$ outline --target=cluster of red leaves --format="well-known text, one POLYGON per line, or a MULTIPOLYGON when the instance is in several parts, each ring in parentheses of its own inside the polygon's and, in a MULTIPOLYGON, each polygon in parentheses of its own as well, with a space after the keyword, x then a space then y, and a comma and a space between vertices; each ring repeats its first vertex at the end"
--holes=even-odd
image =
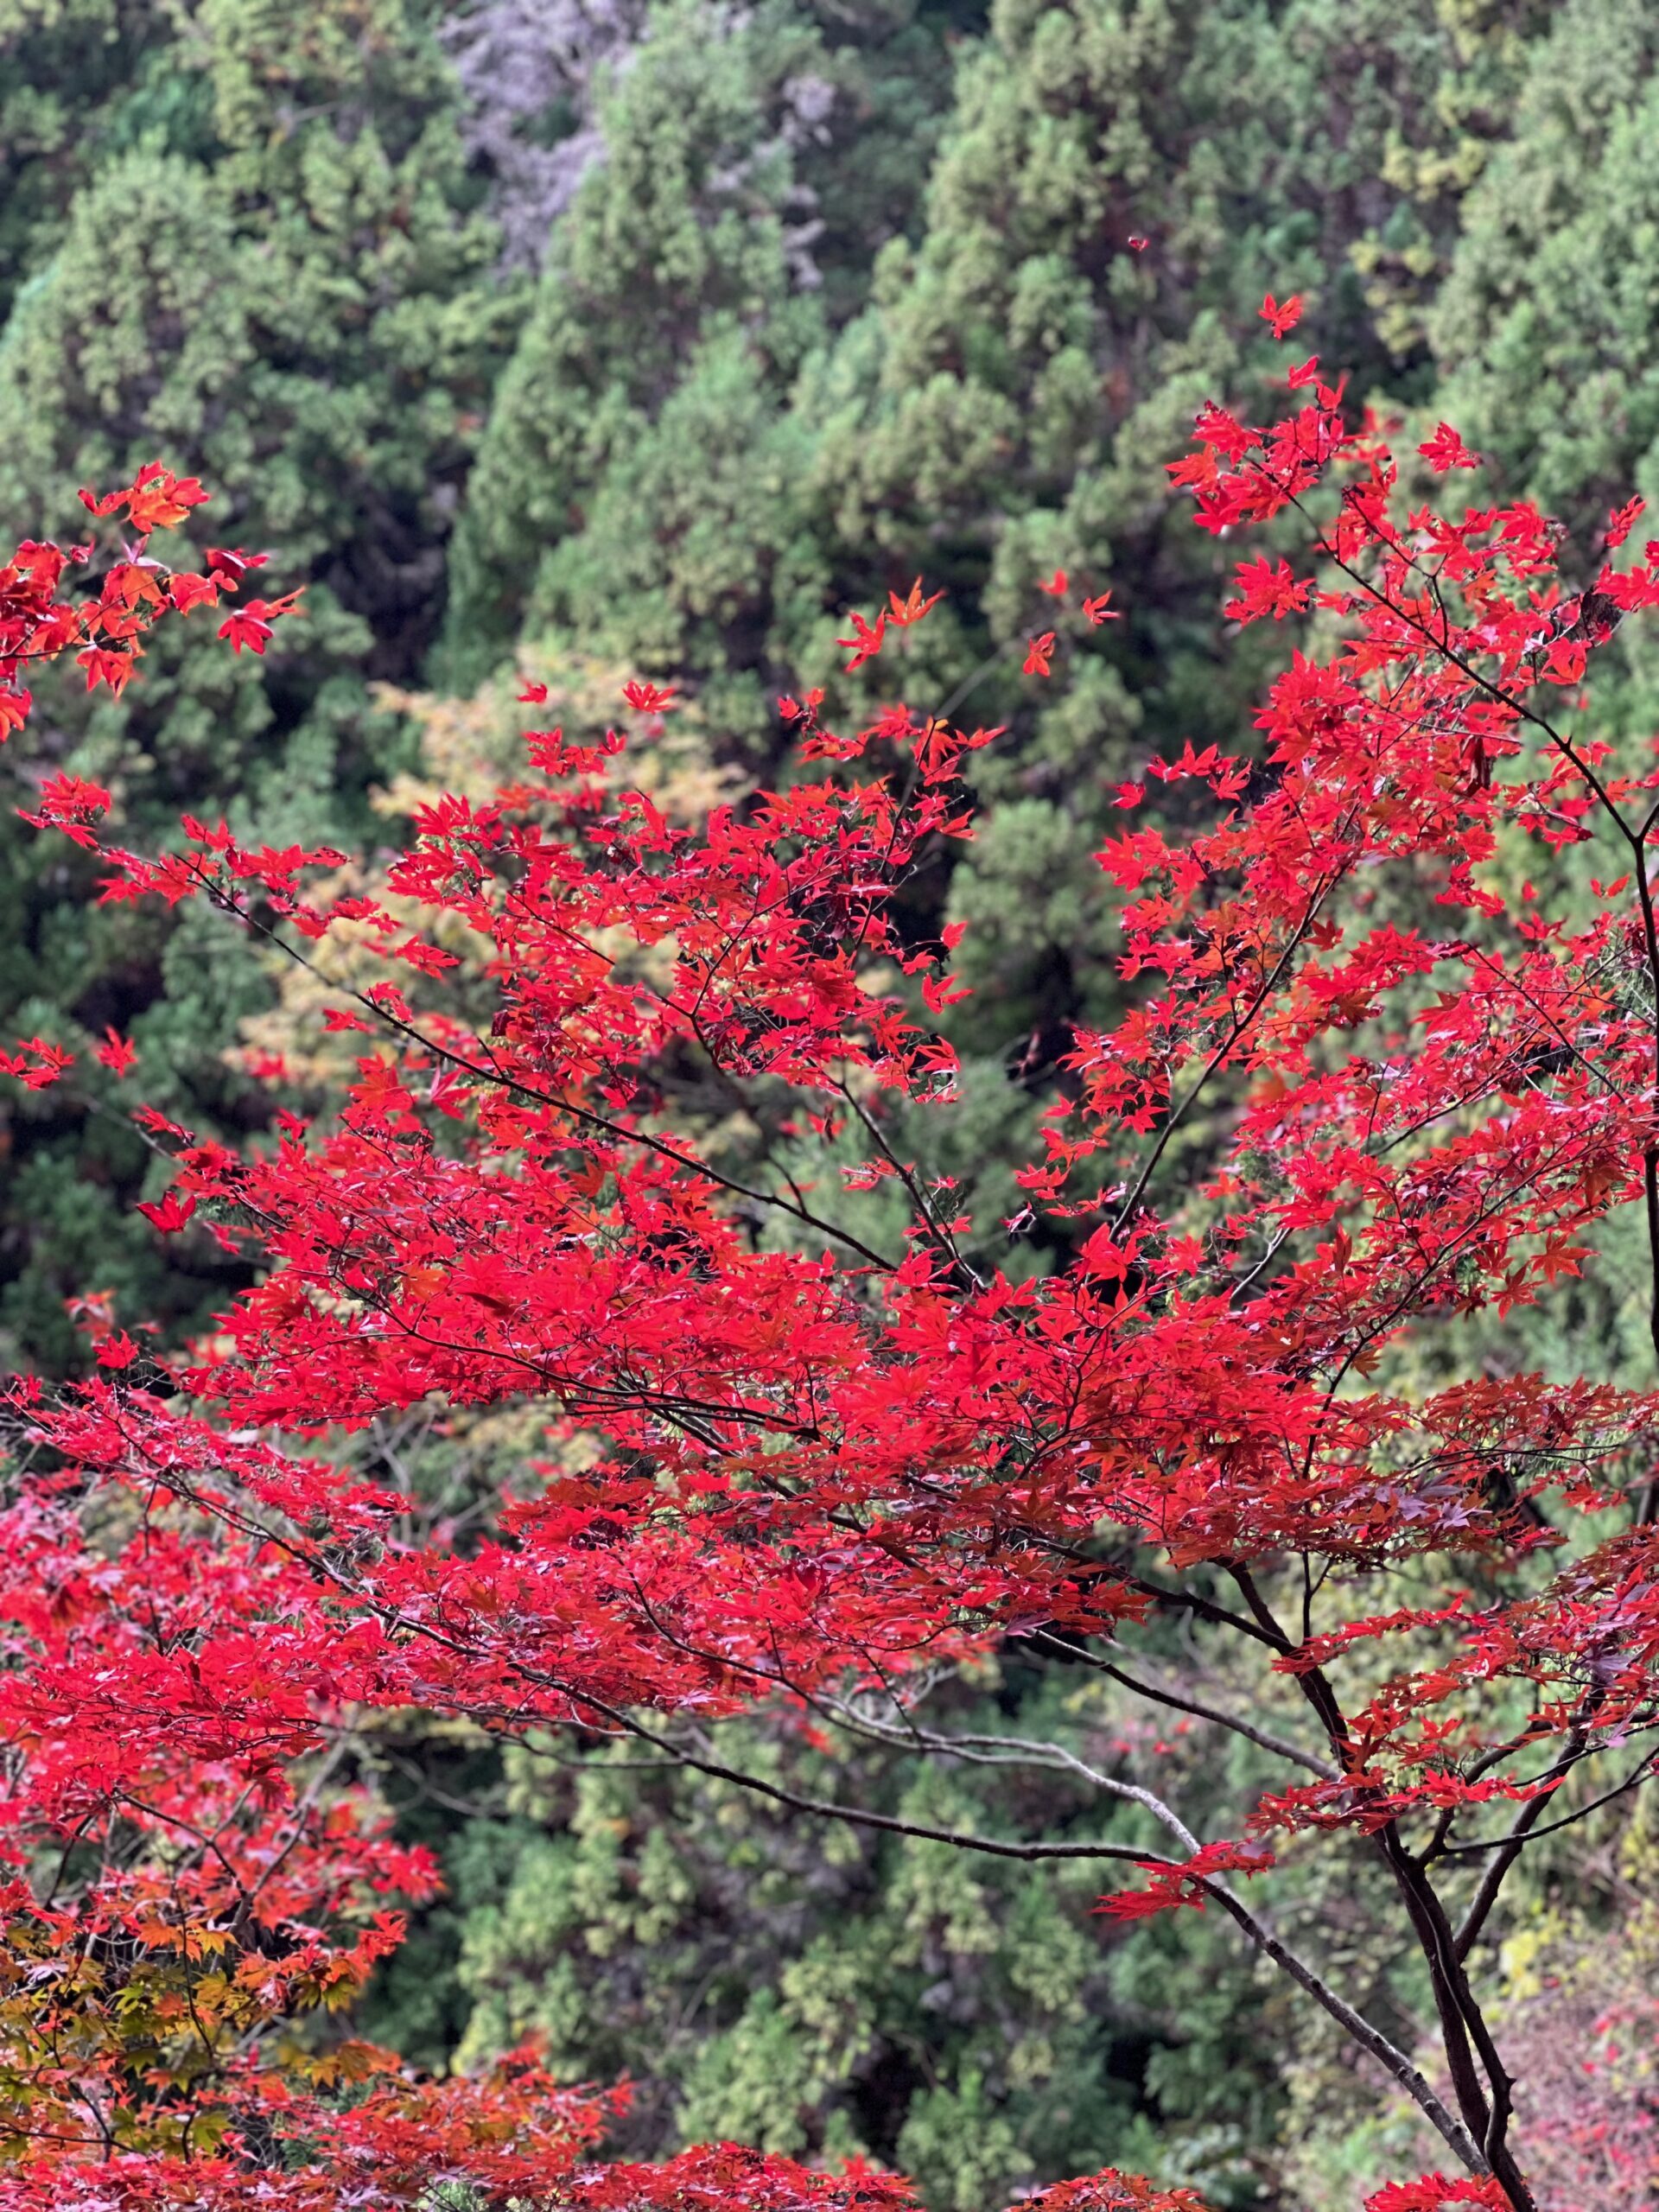
MULTIPOLYGON (((1249 758, 1186 751, 1147 770, 1211 817, 1196 835, 1128 828, 1099 857, 1125 899, 1123 975, 1141 988, 1115 1030, 1077 1035, 1023 1188, 1074 1257, 1045 1279, 1011 1281, 893 1141, 887 1103, 951 1097, 956 1057, 928 1022, 960 995, 944 944, 908 940, 893 896, 925 850, 972 834, 963 763, 988 738, 893 707, 852 736, 826 728, 819 696, 783 702, 802 763, 826 772, 687 830, 613 781, 616 752, 531 734, 529 778, 485 803, 452 796, 423 808, 382 897, 315 891, 337 853, 259 849, 190 819, 176 850, 147 855, 109 840, 96 786, 52 779, 30 818, 101 853, 109 900, 203 899, 309 946, 349 922, 386 968, 330 1017, 371 1040, 341 1110, 244 1156, 139 1109, 178 1171, 154 1226, 257 1255, 263 1277, 158 1396, 127 1338, 106 1334, 97 1376, 67 1395, 19 1387, 12 1419, 46 1471, 23 1472, 0 1522, 11 1666, 0 1696, 16 1861, 84 1855, 73 1904, 15 1905, 12 2126, 44 2158, 178 2158, 199 2110, 219 2110, 226 2167, 200 2202, 240 2205, 260 2155, 227 2050, 255 2048, 254 2025, 354 1986, 394 1929, 373 1899, 430 1880, 353 1811, 299 1785, 349 1707, 419 1707, 509 1732, 570 1721, 600 1729, 877 1682, 1033 1624, 1110 1637, 1175 1593, 1232 1578, 1244 1609, 1194 1597, 1300 1686, 1326 1741, 1315 1777, 1245 1808, 1251 1830, 1345 1828, 1377 1840, 1430 1954, 1459 2111, 1441 2131, 1486 2176, 1384 2191, 1381 2209, 1528 2202, 1428 1866, 1468 1808, 1542 1805, 1580 1763, 1650 1729, 1659 1711, 1659 1529, 1592 1525, 1651 1459, 1659 1403, 1605 1385, 1472 1379, 1418 1397, 1375 1381, 1386 1348, 1413 1324, 1528 1303, 1583 1263, 1593 1224, 1628 1198, 1659 1199, 1651 910, 1641 849, 1659 782, 1563 729, 1590 655, 1624 613, 1659 603, 1659 551, 1565 594, 1549 524, 1524 505, 1401 518, 1395 462, 1309 363, 1290 372, 1294 410, 1261 429, 1209 405, 1174 478, 1216 533, 1306 511, 1317 569, 1246 561, 1230 613, 1242 622, 1320 608, 1342 641, 1274 683, 1249 758), (403 1503, 301 1446, 423 1402, 481 1408, 531 1400, 547 1416, 548 1478, 464 1554, 398 1540, 403 1503), (832 1193, 737 1159, 675 1102, 688 1064, 747 1109, 788 1095, 797 1135, 863 1140, 853 1180, 901 1192, 910 1226, 891 1249, 849 1225, 832 1193), (1273 1613, 1251 1572, 1291 1554, 1321 1591, 1415 1562, 1480 1563, 1491 1594, 1299 1630, 1273 1613), (1501 841, 1573 845, 1601 822, 1637 851, 1588 920, 1530 899, 1511 914, 1485 877, 1501 841), (1160 1179, 1171 1137, 1201 1098, 1223 1096, 1230 1118, 1199 1202, 1160 1179), (208 2024, 109 2031, 137 1975, 208 2024), (1417 921, 1373 914, 1386 883, 1430 887, 1417 921), (32 1948, 96 1963, 86 1989, 35 1970, 32 1948), (1377 1688, 1379 1638, 1403 1654, 1377 1688)), ((884 2202, 885 2181, 817 2182, 778 2165, 582 2183, 649 2203, 884 2202)), ((1160 1860, 1118 1914, 1198 1903, 1268 1860, 1260 1846, 1216 1843, 1160 1860)), ((1054 2209, 1191 2202, 1110 2177, 1052 2195, 1054 2209)), ((855 667, 928 607, 918 586, 848 639, 855 667)), ((499 2141, 566 2126, 531 2081, 499 2141)), ((314 2202, 338 2202, 343 2138, 327 2132, 314 2202)), ((43 604, 34 633, 62 651, 78 634, 43 604)), ((160 605, 149 584, 113 593, 143 626, 160 605)), ((37 548, 6 573, 29 590, 54 569, 37 548)), ((629 705, 660 715, 672 694, 637 685, 629 705)))
MULTIPOLYGON (((23 2155, 0 2191, 8 2212, 359 2212, 413 2205, 438 2182, 470 2184, 492 2207, 516 2202, 570 2209, 609 2199, 588 2155, 626 2103, 626 2093, 602 2094, 558 2087, 524 2053, 513 2054, 485 2079, 435 2082, 412 2080, 390 2055, 366 2044, 346 2044, 308 2068, 308 2082, 257 2064, 228 2068, 207 2129, 199 2121, 194 2141, 175 2127, 173 2145, 139 2150, 119 2144, 101 2158, 23 2155)), ((808 2212, 804 2191, 779 2204, 808 2212)), ((826 2188, 823 2203, 855 2203, 826 2188)))
POLYGON ((1128 1920, 1147 1917, 1181 1905, 1204 1910, 1214 1877, 1233 1872, 1251 1876, 1264 1872, 1274 1864, 1274 1854, 1263 1847, 1220 1840, 1210 1843, 1184 1862, 1173 1865, 1159 1859, 1140 1862, 1153 1878, 1143 1890, 1121 1891, 1102 1899, 1096 1910, 1112 1918, 1128 1920))
POLYGON ((1431 2174, 1414 2182, 1388 2184, 1367 2199, 1366 2212, 1451 2212, 1454 2206, 1489 2207, 1489 2212, 1508 2212, 1509 2198, 1491 2177, 1449 2178, 1442 2174, 1431 2174))
MULTIPOLYGON (((151 463, 126 487, 99 498, 83 489, 79 499, 95 520, 122 516, 133 533, 79 598, 65 594, 66 579, 92 568, 97 547, 25 541, 0 569, 0 743, 23 727, 33 702, 25 673, 73 652, 90 690, 102 684, 118 698, 143 653, 143 639, 156 620, 217 605, 238 593, 246 575, 264 563, 267 556, 216 547, 207 549, 206 574, 171 569, 148 550, 152 532, 176 529, 209 496, 195 479, 180 479, 160 463, 151 463)), ((79 778, 60 774, 44 779, 41 797, 53 823, 84 845, 93 842, 85 824, 108 796, 79 778)), ((238 653, 245 645, 262 654, 275 622, 296 610, 298 594, 291 592, 272 601, 252 600, 233 608, 218 632, 238 653)), ((58 1082, 72 1064, 62 1048, 36 1036, 0 1053, 0 1072, 38 1090, 58 1082)), ((118 1074, 131 1065, 131 1049, 112 1033, 99 1056, 118 1074)))
MULTIPOLYGON (((143 635, 160 615, 208 607, 237 592, 248 571, 263 564, 266 556, 228 549, 208 548, 207 575, 171 571, 147 550, 151 532, 176 528, 209 496, 195 479, 180 480, 158 462, 143 468, 131 486, 99 498, 84 490, 79 498, 95 519, 123 514, 134 537, 104 570, 97 594, 73 601, 60 596, 67 572, 88 566, 95 549, 89 543, 67 548, 30 541, 22 544, 0 572, 0 741, 24 723, 32 696, 20 679, 23 670, 73 650, 89 690, 103 683, 118 696, 142 657, 143 635)), ((275 620, 294 611, 297 595, 291 593, 272 602, 254 600, 233 610, 219 630, 238 652, 245 644, 262 653, 275 620)))

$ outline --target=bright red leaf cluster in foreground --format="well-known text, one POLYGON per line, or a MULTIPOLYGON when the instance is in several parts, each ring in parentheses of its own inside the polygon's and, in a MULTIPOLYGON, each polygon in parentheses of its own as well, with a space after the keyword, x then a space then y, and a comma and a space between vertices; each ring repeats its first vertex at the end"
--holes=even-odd
MULTIPOLYGON (((484 804, 454 796, 423 809, 383 899, 311 888, 338 854, 257 849, 193 821, 175 852, 129 852, 105 831, 108 795, 73 776, 48 777, 29 819, 102 855, 107 899, 207 900, 307 958, 342 920, 370 933, 385 971, 329 1016, 365 1042, 342 1109, 242 1155, 137 1108, 177 1169, 156 1232, 213 1237, 261 1270, 215 1338, 166 1368, 88 1300, 98 1365, 78 1388, 13 1389, 18 1465, 0 1521, 5 1937, 0 1957, 0 2108, 16 2206, 344 2207, 410 2203, 436 2178, 471 2177, 488 2204, 887 2211, 911 2202, 898 2181, 715 2149, 650 2171, 597 2162, 611 2100, 552 2084, 525 2051, 487 2081, 425 2083, 365 2044, 295 2042, 281 2024, 356 1993, 435 1870, 391 1840, 326 1763, 348 1708, 416 1707, 510 1737, 561 1725, 642 1736, 781 1697, 806 1715, 1014 1632, 1132 1644, 1138 1622, 1179 1611, 1294 1684, 1308 1738, 1251 1736, 1283 1776, 1206 1840, 1151 1791, 1126 1785, 1164 1841, 1047 1848, 1127 1865, 1114 1913, 1213 1906, 1338 2022, 1438 2132, 1456 2176, 1389 2185, 1374 2212, 1534 2204, 1475 1960, 1504 1876, 1529 1842, 1600 1794, 1645 1778, 1659 1700, 1659 1537, 1651 1510, 1658 1399, 1592 1381, 1469 1378, 1416 1395, 1388 1378, 1404 1334, 1528 1303, 1580 1268, 1611 1208, 1645 1205, 1659 1269, 1659 950, 1647 861, 1659 768, 1623 766, 1573 720, 1589 654, 1659 594, 1659 548, 1566 592, 1553 527, 1529 505, 1405 513, 1395 461, 1309 363, 1292 372, 1292 412, 1262 429, 1209 405, 1174 475, 1211 532, 1278 524, 1273 556, 1244 560, 1230 613, 1246 622, 1311 608, 1329 645, 1274 683, 1249 752, 1148 764, 1196 834, 1133 810, 1099 861, 1121 893, 1132 1012, 1109 1033, 1077 1033, 1022 1190, 1070 1259, 1034 1281, 997 1272, 950 1198, 893 1146, 892 1101, 949 1101, 957 1062, 928 1020, 958 996, 945 945, 906 939, 893 895, 925 854, 973 833, 963 767, 988 736, 893 707, 854 736, 785 702, 810 779, 682 829, 616 779, 616 750, 532 733, 524 780, 484 804), (466 1552, 399 1541, 404 1500, 330 1461, 328 1439, 424 1401, 462 1409, 530 1400, 547 1415, 547 1479, 466 1552), (1422 2072, 1272 1926, 1272 1854, 1285 1839, 1378 1860, 1434 1993, 1441 2056, 1422 2072), (825 1147, 813 1182, 734 1158, 681 1103, 692 1066, 739 1102, 790 1096, 792 1133, 825 1147), (1618 855, 1592 899, 1503 895, 1504 870, 1598 837, 1618 855), (842 1179, 902 1194, 903 1241, 869 1243, 836 1200, 842 1179), (1220 1130, 1201 1189, 1172 1171, 1172 1138, 1203 1112, 1220 1130), (1300 568, 1276 550, 1306 520, 1300 568)), ((24 663, 68 651, 118 690, 150 621, 233 588, 249 556, 171 575, 143 547, 198 491, 154 470, 117 497, 139 537, 79 607, 58 602, 66 556, 28 545, 0 575, 0 694, 20 724, 24 663)), ((1044 2212, 1179 2212, 1196 2197, 1109 2175, 1050 2190, 1044 2212)), ((918 588, 847 639, 857 664, 925 609, 918 588)), ((6 1062, 24 1083, 54 1080, 62 1056, 35 1039, 6 1062)), ((232 615, 225 633, 261 650, 282 601, 232 615)), ((1466 458, 1444 427, 1422 451, 1437 470, 1466 458)))

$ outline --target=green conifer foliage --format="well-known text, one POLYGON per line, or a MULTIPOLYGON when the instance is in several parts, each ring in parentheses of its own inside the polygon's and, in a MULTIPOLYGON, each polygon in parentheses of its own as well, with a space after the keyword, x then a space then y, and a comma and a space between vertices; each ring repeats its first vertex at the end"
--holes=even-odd
POLYGON ((1466 436, 1502 468, 1508 486, 1547 502, 1576 533, 1585 559, 1592 561, 1607 506, 1636 486, 1651 496, 1659 486, 1653 449, 1659 440, 1659 322, 1651 280, 1659 200, 1648 150, 1659 112, 1659 21, 1642 0, 1569 0, 1533 51, 1507 143, 1494 153, 1464 205, 1462 235, 1429 322, 1445 387, 1437 405, 1455 409, 1466 436))
POLYGON ((979 775, 993 813, 949 894, 952 914, 972 922, 963 972, 995 989, 995 1006, 963 1009, 959 1033, 983 1050, 1110 1003, 1106 905, 1089 856, 1117 825, 1116 788, 1148 753, 1185 741, 1236 742, 1263 669, 1251 652, 1219 659, 1219 609, 1231 574, 1226 548, 1197 540, 1168 499, 1161 462, 1204 398, 1226 391, 1271 406, 1265 380, 1316 347, 1374 379, 1397 374, 1371 327, 1353 251, 1401 195, 1382 174, 1401 111, 1427 103, 1450 58, 1447 31, 1433 4, 1325 6, 1321 0, 1116 0, 1109 5, 998 0, 985 41, 963 59, 954 112, 930 183, 920 243, 894 240, 877 264, 871 307, 804 381, 801 404, 818 427, 814 480, 843 546, 879 549, 896 578, 918 569, 950 589, 963 619, 963 666, 984 666, 972 717, 1012 727, 979 775), (1079 595, 1112 587, 1123 624, 1094 632, 1038 588, 1058 568, 1079 595), (1308 315, 1289 353, 1274 346, 1257 315, 1264 293, 1305 292, 1308 315), (1020 675, 1025 639, 1058 626, 1061 639, 1049 680, 1020 675))
POLYGON ((172 143, 176 136, 193 137, 206 110, 191 78, 167 68, 172 20, 168 0, 0 0, 0 322, 10 311, 19 285, 45 264, 61 240, 74 197, 114 150, 146 130, 172 143))
MULTIPOLYGON (((967 1859, 945 1846, 816 1826, 729 1786, 617 1751, 563 1765, 514 1750, 448 1857, 454 1891, 416 1940, 444 1957, 467 2009, 456 2063, 479 2062, 532 2033, 544 2040, 555 2069, 573 2080, 626 2072, 644 2085, 620 2140, 641 2157, 696 2140, 734 2139, 805 2157, 874 2154, 914 2174, 938 2212, 977 2212, 1032 2181, 1151 2150, 1229 2209, 1257 2202, 1255 2161, 1281 2101, 1274 2064, 1251 2041, 1250 1970, 1209 1923, 1114 1933, 1087 1915, 1097 1885, 1077 1869, 967 1859), (1254 2112, 1259 2137, 1217 2120, 1225 2110, 1254 2112)), ((721 1732, 724 1748, 786 1788, 868 1803, 915 1821, 1011 1833, 1103 1819, 1085 1789, 982 1767, 927 1768, 841 1739, 821 1750, 766 1720, 721 1732)), ((1092 1732, 1109 1726, 1107 1698, 1037 1693, 1014 1661, 998 1679, 944 1688, 961 1725, 1092 1732)), ((394 1968, 372 2026, 406 2044, 435 2031, 429 1966, 394 1968)))
MULTIPOLYGON (((401 0, 205 0, 177 10, 169 64, 195 82, 207 137, 193 155, 168 149, 158 130, 109 158, 72 200, 61 244, 22 290, 0 340, 0 506, 17 534, 74 534, 78 486, 120 478, 157 455, 213 486, 199 536, 268 553, 274 587, 306 583, 306 620, 264 660, 232 658, 204 614, 152 657, 125 699, 67 709, 55 742, 65 760, 110 785, 125 817, 149 836, 166 836, 183 807, 207 815, 247 804, 282 834, 339 837, 365 826, 362 796, 402 743, 393 718, 372 709, 368 682, 415 673, 442 607, 445 541, 512 302, 487 283, 494 237, 474 210, 455 132, 452 88, 416 10, 401 0)), ((73 909, 6 806, 1 834, 16 918, 2 1017, 80 1041, 111 1021, 164 1068, 187 1121, 261 1110, 219 1056, 261 989, 248 957, 213 941, 181 957, 147 919, 69 920, 73 909)), ((129 1132, 97 1130, 99 1105, 86 1096, 11 1114, 18 1173, 7 1197, 4 1322, 32 1356, 65 1355, 60 1298, 73 1281, 106 1281, 167 1316, 201 1306, 188 1252, 164 1269, 131 1205, 144 1163, 129 1132)))
POLYGON ((788 682, 798 642, 828 611, 832 584, 806 499, 812 433, 791 408, 795 379, 849 306, 861 302, 873 249, 912 215, 945 77, 937 30, 910 4, 817 10, 779 3, 728 16, 691 0, 664 0, 597 103, 603 149, 552 239, 531 315, 497 397, 457 541, 447 675, 470 682, 523 626, 701 681, 708 707, 739 751, 765 752, 772 690, 788 682))

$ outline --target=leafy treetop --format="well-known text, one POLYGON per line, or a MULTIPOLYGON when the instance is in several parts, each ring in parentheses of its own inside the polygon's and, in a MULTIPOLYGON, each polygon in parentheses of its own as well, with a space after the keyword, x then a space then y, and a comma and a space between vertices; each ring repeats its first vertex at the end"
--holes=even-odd
MULTIPOLYGON (((1207 404, 1173 479, 1214 535, 1302 518, 1308 553, 1243 559, 1230 613, 1244 625, 1312 608, 1328 638, 1273 683, 1249 755, 1191 747, 1124 784, 1100 865, 1122 892, 1127 1014, 1109 1031, 1077 1030, 1007 1235, 1065 1224, 1070 1263, 1031 1280, 892 1141, 895 1111, 950 1099, 953 941, 907 936, 899 889, 931 849, 973 834, 964 767, 996 735, 893 704, 855 734, 830 728, 817 695, 779 703, 809 774, 686 829, 619 774, 677 701, 642 683, 602 744, 532 730, 522 781, 426 804, 381 893, 316 889, 337 852, 261 847, 188 817, 175 850, 116 843, 96 785, 50 776, 27 817, 102 856, 105 900, 205 901, 314 965, 343 924, 376 945, 385 975, 336 993, 327 1024, 365 1040, 339 1113, 239 1154, 139 1103, 133 1118, 177 1167, 152 1226, 255 1259, 261 1274, 209 1340, 162 1360, 89 1294, 90 1379, 10 1391, 19 1462, 3 1514, 7 1901, 0 2101, 25 2202, 254 2204, 277 2185, 302 2203, 401 2202, 459 2175, 495 2202, 899 2206, 901 2183, 714 2150, 651 2170, 594 2164, 607 2099, 556 2088, 524 2051, 489 2080, 431 2086, 366 2045, 297 2046, 283 2023, 351 1996, 433 1878, 330 1764, 355 1710, 414 1707, 517 1739, 557 1727, 618 1737, 798 1805, 781 1784, 730 1765, 710 1729, 755 1703, 917 1735, 912 1686, 1009 1634, 1065 1644, 1159 1703, 1135 1658, 1147 1623, 1175 1614, 1301 1700, 1299 1734, 1199 1707, 1275 1762, 1223 1834, 1200 1836, 1159 1792, 1102 1772, 1096 1786, 1135 1805, 1157 1843, 957 1832, 829 1798, 805 1809, 995 1855, 1123 1862, 1109 1915, 1217 1908, 1413 2101, 1457 2171, 1382 2189, 1373 2212, 1534 2205, 1475 1960, 1506 1876, 1531 1843, 1648 1777, 1659 1692, 1651 1393, 1475 1373, 1411 1389, 1397 1348, 1535 1300, 1586 1262, 1596 1224, 1627 1201, 1646 1209, 1659 1283, 1659 948, 1648 861, 1659 773, 1577 728, 1586 663, 1624 616, 1659 601, 1659 541, 1622 563, 1637 507, 1614 516, 1594 587, 1563 591, 1553 525, 1532 506, 1406 507, 1406 484, 1478 463, 1446 427, 1403 465, 1310 359, 1264 427, 1207 404), (541 1484, 468 1544, 405 1541, 403 1497, 329 1455, 329 1440, 395 1409, 531 1402, 546 1416, 541 1484), (1381 1864, 1433 1994, 1437 2056, 1423 2071, 1257 1904, 1281 1850, 1361 1852, 1381 1864), (1564 892, 1500 895, 1505 867, 1599 838, 1615 854, 1586 912, 1564 892), (901 1193, 904 1236, 877 1243, 853 1224, 836 1183, 901 1193), (1203 1179, 1170 1173, 1174 1139, 1200 1103, 1225 1118, 1203 1179), (1153 784, 1182 788, 1190 834, 1141 813, 1153 784), (694 1101, 711 1083, 747 1136, 717 1135, 694 1101)), ((105 502, 137 535, 78 606, 56 597, 73 556, 29 545, 0 578, 0 675, 21 724, 28 664, 75 649, 92 682, 124 682, 150 623, 240 590, 246 556, 175 575, 147 553, 147 534, 200 493, 157 468, 105 502)), ((1107 2174, 1049 2191, 1049 2212, 1178 2211, 1192 2196, 1107 2174)), ((869 663, 932 604, 921 586, 851 623, 850 658, 869 663)), ((222 634, 256 651, 291 603, 237 600, 222 634)), ((13 1077, 49 1085, 62 1058, 36 1039, 7 1057, 13 1077)), ((1054 613, 1033 622, 1027 680, 1043 681, 1054 613)))

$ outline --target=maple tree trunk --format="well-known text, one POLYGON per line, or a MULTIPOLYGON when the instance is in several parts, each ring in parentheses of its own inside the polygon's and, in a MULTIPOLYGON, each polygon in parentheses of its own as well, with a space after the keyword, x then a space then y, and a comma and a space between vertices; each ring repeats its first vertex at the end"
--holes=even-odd
MULTIPOLYGON (((1376 1847, 1402 1898, 1429 1974, 1445 2056, 1467 2140, 1452 2145, 1474 2173, 1491 2173, 1502 2183, 1514 2212, 1535 2212, 1535 2202, 1509 2140, 1513 2084, 1497 2050, 1457 1950, 1456 1937, 1433 1885, 1390 1821, 1375 1835, 1376 1847)), ((1298 1674, 1297 1680, 1325 1736, 1339 1770, 1351 1770, 1355 1762, 1353 1740, 1335 1692, 1323 1669, 1315 1666, 1298 1674)), ((1233 1574, 1255 1619, 1282 1650, 1289 1652, 1294 1645, 1248 1569, 1235 1566, 1233 1574)))

